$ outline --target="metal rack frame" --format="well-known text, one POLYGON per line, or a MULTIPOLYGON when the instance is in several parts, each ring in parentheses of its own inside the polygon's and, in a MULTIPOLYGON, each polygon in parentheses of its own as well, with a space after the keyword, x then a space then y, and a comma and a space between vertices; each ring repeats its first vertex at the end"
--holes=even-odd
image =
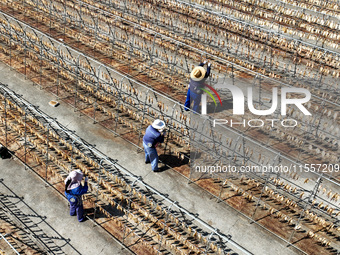
MULTIPOLYGON (((88 75, 107 84, 112 84, 112 77, 107 80, 100 79, 100 75, 98 73, 94 73, 93 70, 100 71, 105 68, 104 72, 111 74, 118 74, 119 79, 121 84, 119 89, 123 88, 122 83, 125 79, 126 80, 135 87, 140 87, 143 89, 147 89, 147 91, 152 91, 151 93, 147 92, 144 94, 152 94, 155 100, 152 99, 152 101, 165 100, 173 104, 173 110, 171 114, 164 115, 164 112, 159 110, 155 103, 152 106, 150 103, 146 103, 148 98, 146 97, 142 101, 136 97, 137 102, 142 102, 155 112, 159 112, 159 116, 165 116, 169 118, 169 121, 173 121, 182 125, 183 125, 183 121, 178 121, 178 116, 174 113, 179 112, 184 113, 183 106, 176 102, 161 94, 149 89, 144 85, 140 83, 135 81, 129 77, 125 75, 121 75, 116 71, 97 61, 91 58, 84 56, 85 61, 90 64, 90 69, 83 68, 82 66, 79 66, 79 58, 84 55, 59 42, 44 35, 30 27, 29 31, 34 30, 35 34, 40 36, 45 39, 46 37, 51 43, 51 45, 58 45, 56 53, 52 51, 41 43, 38 44, 41 49, 42 54, 41 59, 45 59, 52 56, 56 58, 60 58, 62 62, 55 60, 54 61, 58 66, 58 70, 65 67, 60 67, 60 63, 65 63, 65 65, 69 65, 73 68, 66 71, 72 72, 74 76, 78 79, 80 75, 77 73, 81 72, 85 75, 88 75), (69 52, 72 52, 74 56, 70 55, 69 52), (95 65, 92 69, 91 65, 95 65), (176 118, 172 117, 175 115, 176 118)), ((316 137, 320 125, 319 125, 309 130, 309 135, 316 137)), ((92 80, 87 80, 86 82, 94 83, 97 90, 99 82, 96 83, 92 80)), ((203 128, 200 130, 191 129, 199 133, 204 133, 203 128)), ((184 126, 185 128, 190 130, 190 126, 187 122, 184 126)), ((234 130, 223 127, 222 131, 226 129, 235 133, 234 130)), ((223 145, 223 144, 214 143, 214 146, 217 147, 223 145)), ((119 93, 122 98, 128 94, 119 93)), ((75 95, 75 101, 74 105, 76 105, 78 99, 75 95)), ((31 40, 28 37, 25 42, 31 40)), ((93 119, 96 120, 96 116, 94 114, 93 119)), ((25 35, 19 35, 21 36, 26 39, 25 35)), ((304 139, 305 141, 308 137, 307 135, 304 139)), ((225 150, 225 145, 221 147, 225 150)), ((120 102, 125 100, 118 99, 120 102)), ((140 141, 140 132, 138 141, 140 141)), ((308 125, 309 128, 313 126, 308 125)), ((220 155, 217 159, 222 157, 220 155)), ((323 129, 323 133, 326 133, 323 129)), ((208 137, 205 134, 204 137, 208 137)), ((208 138, 209 141, 212 138, 208 138)), ((18 32, 12 31, 14 33, 18 32)), ((19 34, 15 36, 17 36, 18 38, 19 34)), ((114 88, 117 89, 117 86, 114 88)), ((12 18, 8 19, 11 20, 12 18)), ((315 117, 318 118, 319 116, 315 117)))
MULTIPOLYGON (((142 178, 133 174, 118 163, 118 160, 111 158, 104 154, 89 143, 46 114, 17 94, 13 91, 7 88, 4 84, 0 84, 0 94, 3 98, 3 102, 10 102, 22 110, 20 118, 24 121, 33 119, 38 121, 43 133, 48 134, 53 133, 62 138, 70 146, 71 164, 75 160, 76 152, 85 155, 90 158, 93 162, 99 166, 98 171, 98 181, 90 180, 90 185, 93 189, 101 186, 101 181, 108 178, 106 173, 115 176, 127 185, 133 187, 146 196, 148 201, 152 201, 162 208, 169 212, 169 215, 175 216, 180 219, 179 224, 184 224, 189 226, 200 234, 206 236, 210 235, 210 241, 213 237, 214 242, 220 247, 232 247, 233 250, 241 252, 245 254, 252 254, 227 236, 216 229, 215 229, 192 213, 180 206, 177 202, 172 200, 144 182, 142 178)), ((26 139, 27 134, 25 132, 21 137, 26 143, 22 143, 20 148, 16 148, 16 151, 22 150, 27 151, 32 150, 33 144, 27 143, 26 139), (24 147, 28 146, 27 150, 24 147)), ((63 167, 59 166, 59 169, 64 172, 65 177, 74 167, 67 164, 63 167)), ((34 172, 34 167, 30 166, 24 155, 16 155, 23 163, 29 165, 34 172)), ((54 164, 46 155, 44 162, 46 169, 54 164)), ((12 140, 5 146, 10 148, 16 142, 12 140)), ((45 176, 40 176, 46 181, 48 181, 47 171, 45 176)), ((46 139, 46 150, 47 152, 49 143, 46 139)), ((11 110, 3 108, 4 113, 11 110)), ((7 125, 7 122, 3 122, 7 125)))
MULTIPOLYGON (((24 233, 26 237, 30 239, 35 245, 34 249, 36 249, 40 252, 46 252, 49 254, 65 254, 62 247, 70 247, 76 254, 80 254, 76 249, 69 244, 70 240, 64 238, 51 226, 45 221, 46 217, 40 215, 35 211, 27 204, 25 202, 23 198, 19 197, 5 184, 3 179, 0 179, 0 185, 10 194, 0 194, 1 200, 0 199, 1 208, 0 212, 0 217, 17 228, 24 233), (47 228, 52 230, 55 236, 48 235, 42 230, 41 225, 47 226, 47 228), (18 205, 21 205, 20 209, 18 205)), ((0 232, 0 240, 3 238, 6 242, 13 250, 16 254, 20 254, 6 239, 7 234, 3 235, 0 232)))
MULTIPOLYGON (((248 137, 246 132, 242 133, 221 125, 218 130, 212 129, 212 119, 208 117, 196 127, 181 120, 176 112, 183 113, 184 107, 177 102, 135 80, 131 77, 116 71, 93 58, 88 57, 66 45, 53 39, 22 23, 23 33, 19 33, 8 25, 12 22, 21 23, 10 17, 3 14, 7 18, 8 24, 7 29, 11 43, 25 44, 25 52, 30 51, 35 54, 39 53, 40 60, 47 60, 50 55, 57 59, 54 63, 59 69, 71 73, 77 80, 83 80, 97 91, 101 89, 100 84, 104 84, 114 89, 119 95, 117 99, 118 104, 127 105, 133 109, 142 109, 144 123, 144 117, 153 117, 146 109, 150 109, 176 125, 170 126, 170 131, 178 135, 187 141, 191 141, 194 147, 198 148, 210 157, 212 162, 223 160, 240 165, 247 163, 259 166, 267 161, 274 164, 280 162, 288 165, 293 164, 300 165, 304 160, 299 157, 294 160, 274 149, 268 144, 264 144, 248 137), (126 85, 144 92, 145 96, 141 99, 127 91, 126 85), (170 113, 166 113, 157 107, 158 102, 165 102, 173 107, 170 113), (246 147, 251 148, 256 146, 261 147, 261 153, 255 152, 252 156, 246 155, 246 147), (177 124, 188 130, 187 135, 182 134, 178 131, 177 124), (40 41, 34 41, 26 33, 33 32, 40 41), (56 52, 44 45, 43 40, 57 48, 56 52), (136 103, 132 104, 123 99, 128 96, 134 99, 136 103), (89 65, 86 69, 80 64, 81 59, 89 65), (15 39, 13 35, 19 38, 25 38, 22 43, 15 39), (231 144, 227 146, 226 139, 232 139, 231 144), (191 138, 194 132, 200 139, 191 138), (143 108, 137 108, 136 105, 143 105, 143 108), (109 75, 109 79, 104 78, 105 74, 109 75), (34 46, 40 48, 38 52, 34 46), (224 157, 227 151, 229 156, 224 157), (67 70, 65 66, 71 66, 67 70), (148 100, 151 94, 152 100, 148 100), (266 154, 266 159, 262 158, 266 154), (117 85, 115 80, 119 81, 117 85)), ((271 82, 285 86, 291 85, 268 78, 262 74, 250 71, 225 60, 217 58, 206 52, 194 49, 199 54, 220 60, 230 65, 232 71, 226 76, 235 78, 240 70, 253 76, 254 84, 258 81, 260 83, 271 82)), ((320 115, 316 115, 312 123, 304 122, 304 128, 308 128, 309 135, 305 135, 302 140, 304 146, 310 138, 317 138, 320 131, 330 137, 337 138, 323 127, 324 121, 315 122, 317 118, 328 120, 323 111, 320 115)), ((154 35, 153 43, 160 38, 161 40, 175 42, 177 49, 189 46, 159 34, 149 29, 144 29, 154 35)), ((316 173, 312 173, 316 178, 320 178, 339 187, 337 176, 323 175, 316 173)), ((334 107, 339 107, 339 104, 330 101, 325 98, 314 96, 315 100, 323 106, 328 104, 334 107)), ((92 19, 93 25, 91 29, 96 35, 103 32, 98 25, 98 21, 92 19)), ((250 178, 255 178, 266 183, 270 182, 259 174, 246 174, 250 178)), ((150 58, 152 64, 159 56, 147 50, 143 53, 150 58)), ((143 124, 141 124, 138 133, 138 146, 141 139, 143 124)), ((77 107, 79 98, 75 92, 74 97, 74 106, 77 107)), ((74 22, 79 22, 85 28, 85 21, 72 18, 74 22)), ((72 19, 71 15, 67 16, 66 8, 63 19, 72 19)), ((114 17, 118 20, 131 23, 131 21, 118 17, 114 17)), ((130 44, 131 48, 127 53, 132 54, 135 45, 130 44)), ((193 60, 188 58, 187 72, 193 60)), ((181 67, 174 62, 172 66, 181 70, 181 67)), ((92 105, 94 109, 98 107, 96 100, 92 105)), ((203 175, 198 178, 208 178, 212 175, 203 175)), ((190 176, 189 180, 198 180, 194 176, 190 176)), ((10 46, 10 63, 13 51, 10 46)), ((95 110, 92 118, 97 121, 95 110)), ((115 32, 111 31, 107 35, 113 36, 115 32)), ((314 188, 308 191, 312 195, 314 188)), ((326 49, 315 47, 320 51, 326 49)), ((117 111, 117 121, 120 113, 117 111)), ((51 15, 54 11, 50 7, 51 15)), ((45 84, 39 83, 43 88, 45 84)), ((229 178, 226 174, 225 181, 229 178)), ((44 70, 41 65, 40 71, 44 70)), ((219 177, 213 174, 214 178, 219 177)), ((295 45, 300 45, 300 41, 295 45)), ((136 28, 138 25, 133 24, 136 28)))

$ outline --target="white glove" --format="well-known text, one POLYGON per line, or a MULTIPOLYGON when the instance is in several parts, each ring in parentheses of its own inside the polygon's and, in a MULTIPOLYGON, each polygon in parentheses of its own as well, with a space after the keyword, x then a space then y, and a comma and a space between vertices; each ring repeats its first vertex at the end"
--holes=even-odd
POLYGON ((207 60, 206 60, 203 62, 204 66, 207 62, 207 60))
POLYGON ((85 180, 85 182, 88 182, 88 177, 86 175, 85 180))
POLYGON ((67 177, 64 182, 65 182, 66 185, 67 181, 71 179, 71 178, 72 177, 68 176, 67 177))

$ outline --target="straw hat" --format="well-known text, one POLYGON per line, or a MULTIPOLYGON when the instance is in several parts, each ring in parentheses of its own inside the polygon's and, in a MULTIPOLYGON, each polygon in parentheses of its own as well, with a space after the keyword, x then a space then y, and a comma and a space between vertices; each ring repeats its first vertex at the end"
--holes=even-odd
POLYGON ((190 75, 190 78, 195 81, 199 81, 203 79, 204 79, 206 72, 205 68, 204 68, 201 66, 196 66, 192 71, 190 75))
POLYGON ((165 122, 159 119, 157 119, 152 123, 152 127, 158 130, 163 130, 165 127, 165 122))

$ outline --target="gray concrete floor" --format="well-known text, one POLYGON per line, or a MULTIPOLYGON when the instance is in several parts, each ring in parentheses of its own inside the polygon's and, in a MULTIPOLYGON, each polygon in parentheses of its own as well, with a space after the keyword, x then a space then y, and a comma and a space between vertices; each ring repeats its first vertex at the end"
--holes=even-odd
MULTIPOLYGON (((25 203, 29 205, 41 217, 47 216, 46 221, 51 227, 45 224, 38 224, 45 234, 53 237, 57 236, 56 231, 63 239, 70 239, 70 243, 60 243, 61 248, 65 255, 81 254, 102 255, 106 254, 109 255, 115 254, 119 255, 128 254, 132 254, 126 250, 107 233, 100 227, 90 221, 86 221, 82 223, 78 222, 76 217, 69 216, 68 203, 66 199, 57 193, 57 191, 47 185, 36 175, 30 170, 26 170, 20 161, 15 159, 0 160, 0 170, 3 183, 7 186, 18 196, 23 198, 25 203)), ((0 184, 0 193, 7 195, 12 194, 0 184)), ((18 208, 24 213, 30 213, 23 205, 18 208)))
MULTIPOLYGON (((68 105, 62 102, 60 106, 54 108, 48 105, 49 100, 56 100, 54 96, 32 85, 31 81, 25 80, 24 76, 10 69, 7 65, 0 63, 0 82, 8 84, 9 88, 22 95, 27 100, 49 115, 56 118, 61 123, 71 130, 75 130, 78 135, 90 143, 96 144, 98 149, 113 159, 118 159, 120 164, 136 175, 141 176, 146 183, 163 193, 168 194, 170 199, 178 201, 181 206, 193 213, 198 214, 201 219, 219 229, 224 235, 231 235, 233 240, 255 254, 275 254, 280 255, 297 254, 295 250, 286 247, 286 244, 255 224, 251 224, 248 220, 224 203, 218 203, 207 193, 195 185, 190 183, 183 177, 171 169, 157 174, 151 172, 151 165, 144 165, 144 153, 138 153, 135 147, 102 127, 93 123, 89 118, 81 115, 68 105)), ((67 238, 71 238, 72 245, 78 249, 82 254, 119 254, 120 248, 105 234, 101 234, 99 229, 89 222, 79 225, 75 219, 68 217, 67 203, 50 188, 45 188, 43 183, 15 162, 9 161, 0 161, 0 177, 5 179, 8 185, 15 187, 18 194, 24 195, 27 203, 47 217, 48 222, 67 238), (24 185, 17 186, 12 178, 13 170, 17 173, 24 185), (35 179, 37 184, 33 186, 27 180, 35 179), (81 229, 79 235, 74 233, 81 229), (118 249, 113 253, 111 249, 118 249)))

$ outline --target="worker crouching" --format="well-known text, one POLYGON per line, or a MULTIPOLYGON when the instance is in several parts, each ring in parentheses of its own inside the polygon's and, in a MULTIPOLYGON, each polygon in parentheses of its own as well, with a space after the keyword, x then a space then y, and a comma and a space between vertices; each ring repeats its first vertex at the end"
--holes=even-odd
POLYGON ((164 142, 165 130, 164 132, 165 126, 165 125, 164 121, 157 119, 146 129, 146 130, 145 134, 143 138, 143 145, 145 152, 145 163, 151 163, 152 169, 155 172, 159 171, 158 166, 158 154, 156 149, 157 145, 164 142))
POLYGON ((88 179, 89 178, 85 177, 85 182, 84 186, 82 186, 81 181, 83 177, 83 173, 79 170, 76 170, 71 172, 65 181, 65 195, 67 198, 70 204, 70 215, 73 216, 77 215, 77 218, 79 222, 85 221, 84 212, 83 208, 82 195, 86 193, 88 190, 88 179))

